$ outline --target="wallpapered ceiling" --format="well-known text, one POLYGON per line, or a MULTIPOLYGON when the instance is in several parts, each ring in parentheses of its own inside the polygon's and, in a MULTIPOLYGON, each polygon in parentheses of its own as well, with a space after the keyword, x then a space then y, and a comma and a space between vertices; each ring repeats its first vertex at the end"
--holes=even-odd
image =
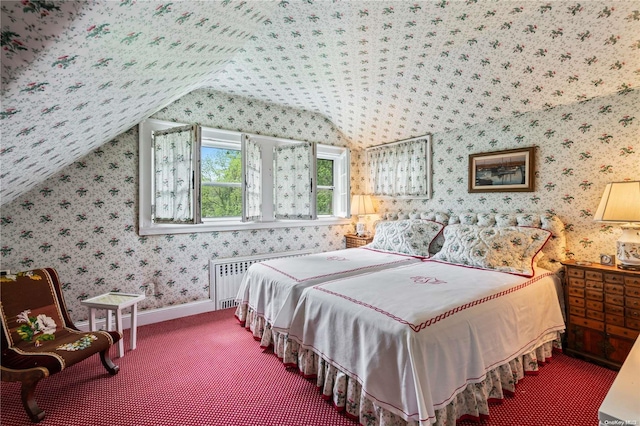
MULTIPOLYGON (((88 311, 79 304, 82 299, 110 291, 143 293, 145 284, 154 283, 153 295, 139 304, 142 310, 206 299, 209 294, 209 259, 308 249, 326 251, 344 248, 343 235, 354 230, 352 226, 317 226, 312 223, 304 227, 245 231, 181 234, 162 236, 141 236, 137 234, 138 212, 138 132, 136 126, 64 169, 44 184, 2 207, 0 260, 1 268, 15 271, 47 266, 56 268, 64 285, 65 297, 75 320, 87 319, 88 311)), ((324 142, 338 142, 343 136, 323 117, 315 114, 243 99, 205 90, 198 90, 163 109, 152 118, 181 122, 198 122, 210 127, 229 128, 228 114, 237 117, 234 128, 253 133, 324 142)))
POLYGON ((523 3, 474 1, 295 1, 147 2, 124 0, 119 2, 2 2, 2 148, 0 158, 5 166, 0 174, 2 204, 10 201, 47 177, 193 89, 203 87, 320 113, 329 118, 355 147, 359 147, 450 130, 618 92, 638 85, 640 9, 637 1, 528 1, 523 3))

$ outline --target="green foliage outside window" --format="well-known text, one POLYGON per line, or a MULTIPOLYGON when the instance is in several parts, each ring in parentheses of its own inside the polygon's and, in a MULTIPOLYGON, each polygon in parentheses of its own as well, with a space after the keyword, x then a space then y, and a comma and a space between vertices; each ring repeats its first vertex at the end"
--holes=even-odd
MULTIPOLYGON (((201 193, 202 201, 201 205, 203 218, 238 217, 242 215, 241 162, 241 151, 237 150, 211 147, 202 147, 201 180, 202 184, 201 193), (223 184, 218 186, 211 186, 206 183, 212 183, 223 184)), ((317 159, 317 215, 333 215, 333 188, 334 184, 333 167, 333 160, 317 159)))
POLYGON ((201 192, 202 200, 202 218, 238 217, 242 215, 241 168, 241 152, 236 150, 208 147, 202 147, 202 154, 201 164, 202 188, 201 192), (206 186, 207 182, 227 184, 235 182, 236 186, 206 186))

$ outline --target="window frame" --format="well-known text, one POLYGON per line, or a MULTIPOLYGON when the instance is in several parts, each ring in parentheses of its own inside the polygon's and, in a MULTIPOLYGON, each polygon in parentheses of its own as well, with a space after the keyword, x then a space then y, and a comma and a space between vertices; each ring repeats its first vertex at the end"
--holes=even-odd
MULTIPOLYGON (((156 235, 221 231, 265 229, 322 225, 351 224, 351 219, 349 203, 350 195, 350 153, 348 148, 328 145, 317 144, 317 158, 325 158, 334 160, 334 187, 336 180, 342 176, 343 181, 340 186, 343 194, 334 189, 334 215, 329 216, 323 215, 315 219, 309 219, 299 220, 295 219, 266 221, 251 221, 243 222, 241 217, 209 218, 203 218, 202 223, 190 224, 164 223, 155 223, 152 219, 152 194, 151 190, 152 172, 151 137, 152 131, 187 125, 189 123, 180 123, 154 119, 147 119, 139 124, 139 235, 156 235), (345 217, 335 215, 336 212, 345 217)), ((201 126, 202 140, 209 139, 241 145, 243 138, 247 136, 261 139, 272 139, 276 143, 293 142, 289 139, 268 137, 260 135, 201 126)), ((198 187, 198 198, 202 188, 198 187)), ((201 175, 200 169, 198 164, 198 171, 201 175)))

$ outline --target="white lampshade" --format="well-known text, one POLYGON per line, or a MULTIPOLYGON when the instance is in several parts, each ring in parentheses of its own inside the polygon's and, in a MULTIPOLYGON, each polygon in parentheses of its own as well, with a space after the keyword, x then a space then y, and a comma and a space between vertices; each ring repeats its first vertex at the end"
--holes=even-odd
POLYGON ((624 181, 622 182, 613 182, 606 185, 603 195, 598 208, 594 216, 594 220, 608 222, 620 222, 624 223, 633 222, 640 222, 640 181, 624 181))
POLYGON ((361 215, 373 214, 375 211, 373 205, 372 200, 370 195, 353 195, 351 202, 351 214, 360 216, 361 215))
POLYGON ((361 236, 365 234, 366 229, 365 224, 362 220, 363 215, 372 214, 376 212, 373 206, 372 200, 370 195, 353 195, 351 202, 351 215, 358 215, 358 221, 356 224, 356 234, 361 236))
POLYGON ((624 181, 622 182, 613 182, 606 185, 603 195, 597 210, 594 216, 594 220, 605 222, 614 222, 625 223, 621 227, 623 232, 617 243, 617 258, 620 263, 619 267, 625 269, 640 269, 640 181, 624 181))

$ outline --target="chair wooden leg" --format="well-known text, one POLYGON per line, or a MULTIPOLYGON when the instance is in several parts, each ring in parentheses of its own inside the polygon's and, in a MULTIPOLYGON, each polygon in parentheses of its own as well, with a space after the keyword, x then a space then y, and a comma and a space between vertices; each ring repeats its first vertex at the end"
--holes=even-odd
POLYGON ((12 382, 21 381, 21 398, 23 406, 27 414, 30 418, 32 422, 37 423, 44 419, 46 413, 39 408, 35 399, 35 390, 38 383, 41 379, 49 376, 49 372, 46 368, 38 367, 26 370, 18 370, 2 367, 1 369, 3 381, 12 382))
POLYGON ((41 409, 39 407, 35 399, 35 391, 37 384, 40 379, 38 378, 35 380, 26 380, 22 381, 21 394, 22 403, 25 410, 28 415, 33 423, 37 423, 44 419, 46 413, 41 409))
POLYGON ((108 372, 112 375, 113 375, 117 374, 119 370, 119 366, 113 363, 108 354, 109 349, 100 352, 100 357, 102 364, 108 372))

